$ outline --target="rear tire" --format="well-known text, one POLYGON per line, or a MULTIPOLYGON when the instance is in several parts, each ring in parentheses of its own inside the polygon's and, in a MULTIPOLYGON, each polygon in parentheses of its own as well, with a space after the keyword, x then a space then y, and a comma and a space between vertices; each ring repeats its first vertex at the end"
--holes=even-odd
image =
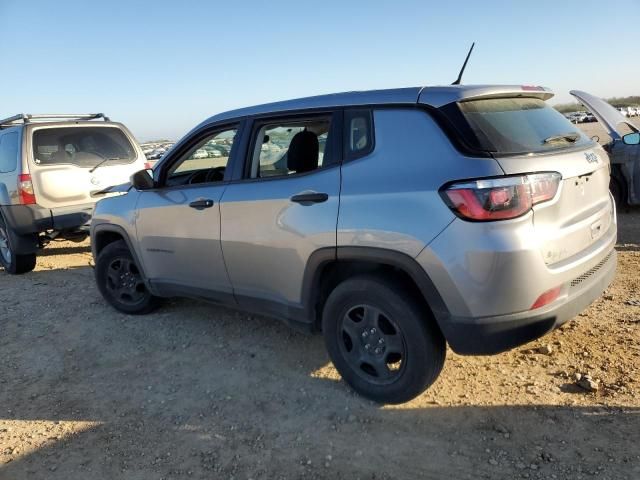
POLYGON ((116 309, 124 313, 139 315, 149 313, 158 307, 160 299, 149 292, 139 269, 125 242, 121 240, 109 244, 101 251, 96 260, 95 276, 98 289, 107 302, 116 309))
POLYGON ((0 263, 8 274, 21 274, 29 272, 35 268, 36 262, 36 254, 17 254, 15 251, 15 247, 12 243, 12 235, 2 216, 0 214, 0 263))
POLYGON ((322 326, 327 350, 336 368, 343 378, 356 392, 376 402, 397 404, 411 400, 428 388, 436 379, 443 368, 446 352, 446 342, 429 313, 419 302, 405 291, 377 276, 363 275, 344 281, 331 292, 323 310, 322 326))

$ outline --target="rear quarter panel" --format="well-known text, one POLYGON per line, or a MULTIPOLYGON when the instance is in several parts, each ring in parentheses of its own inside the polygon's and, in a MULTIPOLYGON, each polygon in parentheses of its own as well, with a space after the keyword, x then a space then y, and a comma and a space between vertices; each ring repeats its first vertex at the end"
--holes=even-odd
POLYGON ((414 108, 377 109, 374 113, 375 149, 370 155, 344 164, 342 168, 342 184, 337 234, 337 246, 361 246, 391 249, 415 257, 455 218, 438 193, 439 187, 452 180, 503 174, 495 159, 466 157, 456 150, 437 124, 425 110, 414 108))

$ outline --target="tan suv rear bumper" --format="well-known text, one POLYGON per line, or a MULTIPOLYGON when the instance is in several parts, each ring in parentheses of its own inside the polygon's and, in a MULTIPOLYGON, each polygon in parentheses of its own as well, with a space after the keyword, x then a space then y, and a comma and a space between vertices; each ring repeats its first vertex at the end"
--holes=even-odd
POLYGON ((43 208, 36 205, 10 205, 1 207, 3 216, 7 224, 14 233, 18 235, 26 235, 43 232, 49 230, 73 230, 89 223, 93 212, 94 204, 87 204, 51 209, 43 208))

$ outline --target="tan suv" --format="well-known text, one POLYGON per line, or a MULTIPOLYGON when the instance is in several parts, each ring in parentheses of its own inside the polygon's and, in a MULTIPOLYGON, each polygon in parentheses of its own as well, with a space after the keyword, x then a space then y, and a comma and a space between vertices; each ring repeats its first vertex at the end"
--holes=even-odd
POLYGON ((127 181, 132 173, 147 167, 145 157, 131 133, 122 124, 113 122, 102 114, 70 115, 38 115, 20 114, 0 121, 0 263, 8 273, 16 274, 31 271, 35 267, 37 250, 55 239, 81 240, 86 238, 95 202, 106 195, 102 191, 108 186, 127 181))

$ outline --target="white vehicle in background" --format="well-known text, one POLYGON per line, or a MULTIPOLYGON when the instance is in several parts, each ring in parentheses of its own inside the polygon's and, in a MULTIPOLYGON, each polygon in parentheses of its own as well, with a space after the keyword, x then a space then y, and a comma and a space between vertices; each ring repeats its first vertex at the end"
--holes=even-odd
POLYGON ((208 158, 209 156, 208 152, 206 150, 202 149, 198 149, 193 155, 194 160, 195 159, 199 159, 208 158))
POLYGON ((631 116, 628 108, 626 107, 619 107, 617 109, 621 115, 622 115, 625 117, 629 117, 631 116))
POLYGON ((573 122, 576 123, 583 123, 586 121, 587 117, 587 113, 585 112, 574 112, 573 117, 573 122))

